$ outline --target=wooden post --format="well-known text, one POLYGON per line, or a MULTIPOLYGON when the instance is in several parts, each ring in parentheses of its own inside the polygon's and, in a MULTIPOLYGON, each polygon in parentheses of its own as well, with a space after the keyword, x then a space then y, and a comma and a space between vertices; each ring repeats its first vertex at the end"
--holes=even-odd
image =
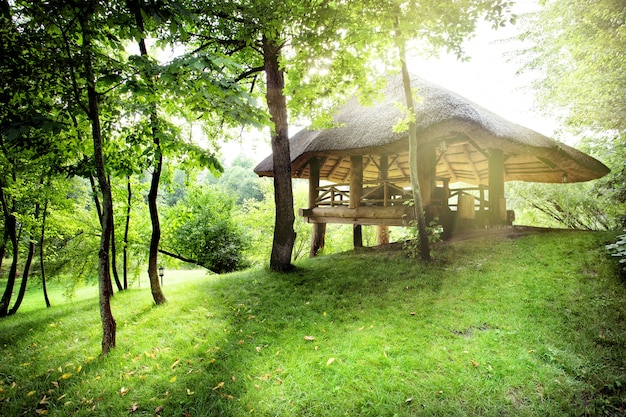
POLYGON ((351 163, 350 178, 350 195, 349 208, 356 208, 360 206, 360 202, 362 190, 363 182, 363 156, 351 156, 350 159, 351 163))
POLYGON ((418 176, 421 180, 420 185, 423 207, 426 208, 431 204, 432 198, 432 192, 436 174, 436 152, 434 144, 428 143, 419 147, 418 152, 418 176))
MULTIPOLYGON (((359 208, 363 183, 363 157, 358 155, 350 157, 351 164, 350 185, 350 195, 349 208, 359 208)), ((353 228, 353 241, 355 249, 363 246, 362 239, 362 226, 357 224, 353 228)))
POLYGON ((358 224, 354 224, 356 225, 353 225, 353 240, 354 248, 362 248, 363 246, 362 231, 362 225, 358 224))
POLYGON ((384 245, 389 244, 389 227, 384 225, 379 225, 378 228, 378 245, 384 245))
MULTIPOLYGON (((309 207, 307 208, 311 209, 317 206, 316 201, 319 195, 320 171, 320 158, 313 157, 310 161, 309 172, 310 170, 309 179, 309 190, 308 197, 309 201, 308 203, 309 207)), ((314 257, 317 255, 318 251, 324 248, 325 242, 326 223, 313 223, 312 230, 310 252, 309 256, 314 257)))
POLYGON ((490 212, 489 217, 490 224, 503 224, 503 217, 506 213, 501 209, 502 200, 504 197, 504 159, 502 150, 496 149, 490 149, 490 156, 488 164, 489 176, 489 208, 490 212))
MULTIPOLYGON (((388 167, 389 169, 388 156, 386 155, 381 155, 379 165, 380 169, 380 173, 379 177, 383 186, 383 206, 389 206, 389 188, 387 183, 388 177, 388 167)), ((378 225, 378 245, 384 245, 389 243, 389 227, 384 225, 378 225)))

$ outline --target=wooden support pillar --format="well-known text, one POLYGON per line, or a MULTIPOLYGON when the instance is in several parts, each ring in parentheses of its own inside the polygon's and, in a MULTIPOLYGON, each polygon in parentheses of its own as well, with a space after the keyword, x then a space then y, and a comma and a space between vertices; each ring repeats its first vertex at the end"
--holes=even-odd
POLYGON ((420 181, 420 186, 422 197, 422 201, 424 208, 428 207, 432 201, 432 192, 434 187, 436 174, 436 152, 434 144, 428 143, 418 147, 418 177, 420 181))
MULTIPOLYGON (((389 203, 389 187, 386 183, 388 179, 388 175, 389 163, 387 155, 381 155, 380 157, 379 166, 380 170, 379 177, 383 186, 383 205, 388 207, 389 203)), ((389 243, 389 227, 384 225, 378 225, 378 245, 385 245, 389 243)))
MULTIPOLYGON (((350 156, 351 165, 350 178, 350 193, 349 208, 359 208, 363 184, 363 156, 350 156)), ((362 239, 362 225, 354 225, 353 230, 353 243, 355 248, 359 248, 363 246, 362 239)))
POLYGON ((363 246, 362 229, 362 225, 358 224, 354 224, 356 225, 353 225, 353 242, 354 248, 362 248, 363 246))
POLYGON ((378 245, 384 245, 389 244, 389 227, 385 225, 379 225, 378 228, 378 245))
MULTIPOLYGON (((308 208, 311 209, 316 207, 316 201, 319 195, 320 171, 320 159, 315 157, 310 160, 309 172, 310 171, 309 179, 308 208)), ((309 256, 312 257, 316 256, 319 250, 323 249, 325 244, 325 239, 326 223, 313 223, 312 230, 310 252, 309 256)))
POLYGON ((506 204, 504 203, 504 158, 502 150, 496 149, 490 149, 490 155, 488 164, 489 176, 489 209, 490 211, 489 220, 491 224, 503 224, 506 214, 506 204))
POLYGON ((356 208, 360 206, 360 201, 362 192, 363 182, 363 156, 351 156, 350 159, 351 164, 350 171, 350 193, 349 208, 356 208))

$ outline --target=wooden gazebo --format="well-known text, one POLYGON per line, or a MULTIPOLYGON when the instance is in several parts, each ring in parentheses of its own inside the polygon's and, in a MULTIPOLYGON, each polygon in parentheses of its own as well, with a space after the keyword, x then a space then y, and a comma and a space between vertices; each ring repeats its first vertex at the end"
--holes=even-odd
MULTIPOLYGON (((419 145, 418 165, 423 202, 428 217, 438 217, 448 233, 456 225, 494 225, 511 223, 513 214, 507 211, 504 190, 504 181, 521 181, 555 183, 588 181, 606 175, 610 170, 599 161, 571 147, 532 130, 508 121, 456 94, 413 75, 411 84, 421 99, 416 104, 415 113, 419 145)), ((290 146, 293 178, 309 178, 309 207, 299 211, 308 221, 315 224, 311 252, 312 256, 322 246, 326 223, 355 224, 355 244, 359 245, 360 225, 393 226, 401 226, 411 219, 411 210, 403 203, 411 199, 407 132, 395 133, 392 128, 403 116, 397 105, 404 102, 401 76, 389 77, 382 97, 371 106, 362 106, 356 97, 351 99, 337 111, 335 117, 336 127, 322 130, 301 130, 290 139, 290 146)), ((273 176, 273 170, 271 154, 254 169, 259 176, 273 176)))

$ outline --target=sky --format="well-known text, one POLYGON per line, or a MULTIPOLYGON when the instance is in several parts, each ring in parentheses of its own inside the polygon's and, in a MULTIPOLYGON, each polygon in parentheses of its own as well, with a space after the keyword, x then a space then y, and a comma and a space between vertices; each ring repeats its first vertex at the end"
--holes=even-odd
MULTIPOLYGON (((478 26, 475 36, 465 42, 465 50, 470 59, 463 63, 451 55, 443 54, 437 58, 423 59, 415 56, 409 60, 409 71, 462 96, 507 119, 548 136, 553 136, 558 127, 554 119, 539 114, 532 92, 527 88, 528 78, 516 75, 518 65, 507 60, 506 53, 512 51, 516 47, 515 43, 502 41, 514 37, 521 29, 515 25, 493 30, 489 23, 478 26)), ((242 142, 235 141, 223 146, 222 153, 227 164, 240 153, 244 153, 258 162, 271 153, 268 134, 247 134, 242 142)), ((514 7, 513 12, 519 15, 533 10, 537 7, 535 0, 520 0, 514 7)), ((301 128, 290 126, 290 135, 294 134, 301 128)))

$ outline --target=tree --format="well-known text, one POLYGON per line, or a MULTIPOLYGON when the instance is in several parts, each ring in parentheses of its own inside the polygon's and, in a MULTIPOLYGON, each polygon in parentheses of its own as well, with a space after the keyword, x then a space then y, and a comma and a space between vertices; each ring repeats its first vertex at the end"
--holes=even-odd
MULTIPOLYGON (((519 38, 523 43, 515 58, 520 63, 520 72, 531 74, 535 78, 531 85, 543 112, 559 118, 571 132, 584 138, 583 144, 611 168, 611 173, 595 183, 591 194, 613 197, 609 206, 598 206, 599 212, 611 212, 614 207, 626 208, 626 169, 624 149, 626 149, 626 102, 622 95, 626 87, 626 72, 624 68, 623 47, 626 42, 626 33, 623 29, 626 13, 623 2, 611 0, 601 0, 593 3, 593 7, 581 0, 543 1, 539 11, 524 17, 522 33, 519 38)), ((626 217, 622 208, 614 221, 626 226, 626 217)))
POLYGON ((510 7, 511 3, 507 1, 486 2, 479 0, 474 2, 470 1, 462 4, 449 4, 439 1, 433 3, 412 1, 399 3, 395 2, 389 5, 391 12, 391 19, 395 18, 393 25, 392 36, 396 41, 402 76, 408 117, 408 131, 410 178, 413 197, 413 211, 418 230, 420 255, 424 261, 431 261, 430 245, 421 193, 420 182, 424 181, 419 177, 418 162, 419 147, 414 114, 414 102, 407 62, 406 51, 407 40, 425 37, 436 48, 444 45, 450 50, 456 51, 457 57, 463 57, 462 46, 462 41, 473 32, 477 21, 483 14, 489 19, 493 20, 495 28, 506 22, 506 10, 510 7), (430 27, 425 36, 413 27, 415 19, 428 28, 434 22, 442 23, 443 31, 433 31, 430 27), (459 14, 463 17, 459 20, 459 14))
POLYGON ((367 65, 370 53, 349 46, 353 39, 346 36, 352 27, 361 26, 357 18, 360 7, 355 1, 346 3, 329 1, 316 2, 307 0, 289 1, 255 0, 240 2, 220 2, 202 3, 197 6, 202 13, 204 31, 197 38, 198 48, 211 48, 240 62, 242 67, 238 80, 249 83, 254 87, 257 83, 256 73, 265 72, 265 97, 270 118, 271 144, 273 153, 275 214, 270 269, 278 271, 292 270, 291 257, 296 236, 294 230, 293 195, 291 181, 291 163, 288 136, 288 103, 295 116, 307 111, 310 117, 316 108, 324 108, 335 102, 338 96, 346 97, 356 90, 357 85, 370 86, 364 71, 355 71, 367 65), (324 79, 312 76, 316 67, 324 69, 324 79), (352 73, 347 68, 356 69, 352 73))

